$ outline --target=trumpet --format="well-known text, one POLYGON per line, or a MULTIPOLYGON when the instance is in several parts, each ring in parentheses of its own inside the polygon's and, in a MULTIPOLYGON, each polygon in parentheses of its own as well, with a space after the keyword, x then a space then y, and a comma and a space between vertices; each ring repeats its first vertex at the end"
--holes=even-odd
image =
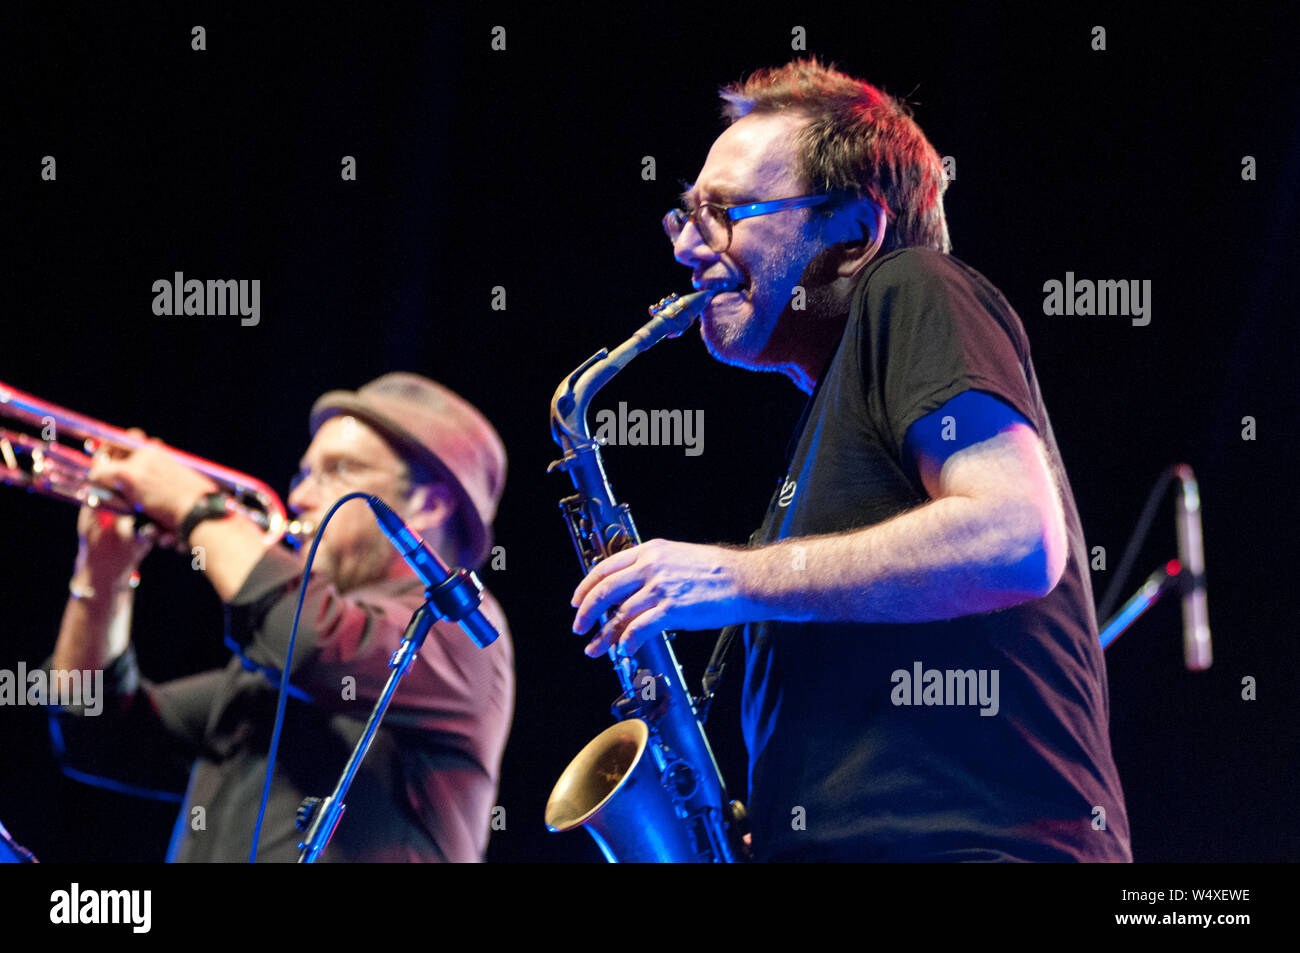
MULTIPOLYGON (((0 482, 53 498, 127 515, 139 515, 130 503, 112 489, 93 484, 87 477, 95 453, 109 446, 132 451, 149 443, 122 430, 40 399, 0 382, 0 420, 37 431, 36 436, 0 426, 0 482), (72 439, 80 443, 80 449, 61 442, 72 439)), ((212 479, 230 499, 230 509, 257 524, 269 543, 283 541, 295 546, 314 529, 310 523, 289 519, 282 500, 268 485, 252 477, 168 446, 164 449, 181 464, 212 479)))

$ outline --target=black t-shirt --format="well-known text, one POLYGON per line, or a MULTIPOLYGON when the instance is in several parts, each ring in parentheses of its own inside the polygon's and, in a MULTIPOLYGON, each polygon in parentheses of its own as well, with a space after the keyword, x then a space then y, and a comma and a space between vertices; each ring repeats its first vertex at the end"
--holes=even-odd
POLYGON ((903 444, 909 426, 967 389, 993 394, 1032 424, 1046 448, 1064 506, 1070 552, 1063 577, 1048 596, 1006 609, 937 622, 896 624, 763 622, 747 626, 743 720, 750 761, 750 806, 756 855, 762 859, 1131 860, 1128 820, 1109 741, 1107 685, 1080 522, 1034 373, 1022 324, 1002 295, 979 274, 950 255, 914 248, 890 253, 871 265, 856 290, 842 341, 814 392, 791 462, 754 543, 871 527, 929 499, 903 444))

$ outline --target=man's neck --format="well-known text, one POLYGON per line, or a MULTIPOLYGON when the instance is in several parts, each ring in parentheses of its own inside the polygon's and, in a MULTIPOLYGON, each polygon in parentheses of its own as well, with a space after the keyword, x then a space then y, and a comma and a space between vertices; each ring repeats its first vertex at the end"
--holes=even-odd
POLYGON ((839 315, 816 318, 810 316, 798 321, 782 321, 765 349, 770 354, 780 354, 782 358, 770 361, 770 368, 786 375, 804 393, 811 394, 839 346, 848 322, 848 309, 846 305, 839 315))
MULTIPOLYGON (((867 267, 851 277, 844 277, 807 294, 805 311, 797 312, 787 309, 764 350, 772 357, 768 366, 785 374, 804 393, 811 394, 821 376, 829 366, 845 333, 855 292, 871 268, 867 267)), ((869 261, 877 261, 880 256, 875 254, 869 261)))

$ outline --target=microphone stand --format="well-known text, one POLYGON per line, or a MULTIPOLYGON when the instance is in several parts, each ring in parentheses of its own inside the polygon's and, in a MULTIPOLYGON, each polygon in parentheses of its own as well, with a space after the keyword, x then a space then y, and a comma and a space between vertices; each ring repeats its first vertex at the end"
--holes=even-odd
POLYGON ((1172 559, 1149 576, 1138 590, 1102 627, 1099 633, 1100 646, 1104 650, 1165 594, 1172 589, 1181 589, 1186 574, 1178 559, 1172 559))
POLYGON ((326 798, 308 797, 299 805, 296 821, 299 830, 306 830, 298 863, 313 863, 327 846, 346 808, 344 798, 371 744, 399 683, 418 654, 432 625, 440 619, 459 620, 477 607, 480 588, 474 574, 461 569, 450 573, 444 582, 425 591, 426 600, 413 615, 403 636, 402 642, 389 661, 390 676, 332 793, 326 798))
POLYGON ((1126 578, 1140 546, 1148 532, 1161 496, 1173 481, 1179 481, 1181 493, 1176 502, 1178 546, 1179 558, 1172 559, 1152 573, 1138 590, 1099 631, 1100 646, 1104 650, 1168 591, 1176 588, 1183 597, 1184 657, 1186 667, 1194 672, 1208 669, 1212 663, 1209 626, 1205 606, 1204 561, 1201 538, 1199 490, 1190 466, 1179 463, 1166 469, 1151 490, 1137 525, 1124 553, 1115 582, 1108 590, 1100 608, 1106 611, 1112 604, 1117 584, 1126 578))

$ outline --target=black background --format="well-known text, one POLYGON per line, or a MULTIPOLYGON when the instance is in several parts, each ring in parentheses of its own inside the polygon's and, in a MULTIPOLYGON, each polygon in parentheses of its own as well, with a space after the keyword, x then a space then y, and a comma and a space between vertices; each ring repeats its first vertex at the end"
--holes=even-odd
MULTIPOLYGON (((772 16, 750 6, 653 8, 245 7, 161 4, 150 7, 8 6, 1 15, 4 139, 0 191, 9 248, 0 265, 0 381, 119 426, 139 426, 177 446, 285 487, 307 442, 306 413, 316 395, 399 369, 429 374, 474 400, 501 431, 511 468, 496 530, 507 568, 481 573, 510 614, 518 660, 518 703, 499 788, 508 823, 489 844, 490 861, 599 859, 586 835, 547 835, 541 821, 547 792, 570 757, 607 723, 615 682, 605 662, 585 659, 567 602, 580 573, 555 502, 571 488, 554 475, 546 406, 557 382, 589 354, 632 333, 651 302, 688 284, 657 223, 720 129, 715 88, 757 67, 790 60, 792 27, 807 28, 807 50, 910 101, 937 151, 957 160, 947 206, 955 254, 987 275, 1021 314, 1091 546, 1106 547, 1109 571, 1093 573, 1101 597, 1151 483, 1166 464, 1186 460, 1200 478, 1216 662, 1207 674, 1183 670, 1177 602, 1159 605, 1108 652, 1112 735, 1139 861, 1287 860, 1296 857, 1296 612, 1294 596, 1296 284, 1300 95, 1284 7, 1229 7, 1162 18, 1091 4, 1049 12, 1027 6, 790 6, 772 16), (242 328, 237 318, 153 316, 151 283, 178 270, 191 277, 261 279, 261 325, 242 328), (1077 277, 1151 280, 1153 321, 1042 315, 1044 281, 1077 277), (42 156, 57 158, 57 182, 40 181, 42 156), (341 156, 356 156, 358 180, 341 181, 341 156), (207 28, 207 51, 190 50, 192 25, 207 28), (1240 699, 1245 676, 1258 680, 1258 701, 1240 699), (490 49, 493 26, 506 27, 507 50, 490 49), (1106 27, 1106 51, 1091 50, 1093 26, 1106 27), (506 311, 489 307, 496 285, 507 289, 506 311), (1245 155, 1257 159, 1257 180, 1242 181, 1245 155), (1257 439, 1242 440, 1242 417, 1256 418, 1257 439), (656 180, 642 179, 643 156, 655 157, 656 180)), ((705 410, 704 454, 688 458, 680 447, 619 447, 605 453, 612 484, 648 538, 741 542, 758 523, 804 399, 784 378, 744 373, 712 362, 695 334, 650 353, 608 387, 596 405, 705 410)), ((44 861, 161 860, 175 808, 83 786, 58 774, 40 709, 0 708, 0 820, 44 861)), ((0 492, 0 667, 39 663, 52 649, 75 553, 75 509, 6 488, 0 492)), ((144 672, 159 680, 223 664, 219 601, 183 558, 152 554, 137 601, 135 638, 144 672)), ((743 795, 745 772, 735 671, 712 714, 710 732, 729 784, 743 795)), ((1169 504, 1137 563, 1141 575, 1175 554, 1169 504)), ((677 640, 683 663, 697 676, 714 639, 704 632, 677 640)))

